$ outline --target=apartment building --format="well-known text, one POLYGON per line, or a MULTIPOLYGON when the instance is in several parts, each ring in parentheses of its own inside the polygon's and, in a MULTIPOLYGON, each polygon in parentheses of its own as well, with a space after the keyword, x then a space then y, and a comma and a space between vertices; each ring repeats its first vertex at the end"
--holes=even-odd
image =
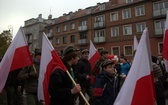
POLYGON ((80 49, 89 48, 90 40, 94 43, 95 46, 98 50, 105 49, 109 50, 109 53, 116 55, 124 54, 127 58, 132 59, 134 54, 133 47, 133 39, 135 35, 139 41, 143 31, 148 26, 152 55, 158 56, 162 51, 162 43, 164 31, 166 16, 166 12, 168 9, 168 0, 110 0, 107 2, 101 3, 97 3, 97 5, 83 9, 77 9, 79 10, 74 12, 70 12, 62 16, 58 17, 56 21, 51 25, 46 26, 45 29, 48 36, 54 47, 57 51, 61 51, 66 46, 72 44, 80 49))
POLYGON ((52 23, 52 15, 50 15, 49 14, 48 19, 46 19, 42 18, 42 14, 39 14, 37 18, 32 18, 30 19, 25 21, 24 28, 23 26, 25 33, 26 37, 29 47, 30 51, 34 51, 36 48, 41 49, 42 45, 42 35, 44 31, 44 27, 47 26, 47 25, 52 23))

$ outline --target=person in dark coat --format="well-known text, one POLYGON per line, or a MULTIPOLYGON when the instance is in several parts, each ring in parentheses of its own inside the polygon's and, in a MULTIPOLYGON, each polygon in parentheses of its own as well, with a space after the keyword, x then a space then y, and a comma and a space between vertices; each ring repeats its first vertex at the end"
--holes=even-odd
MULTIPOLYGON (((75 98, 76 94, 80 92, 81 90, 81 88, 79 84, 74 85, 71 80, 67 73, 63 70, 60 68, 56 68, 52 73, 50 77, 49 85, 49 89, 50 99, 50 105, 75 105, 75 98)), ((74 73, 72 67, 73 64, 77 64, 77 63, 79 59, 78 55, 76 51, 77 51, 75 47, 71 45, 70 45, 66 47, 63 52, 63 62, 70 74, 71 74, 72 78, 75 78, 74 73)))
POLYGON ((101 74, 97 77, 94 87, 94 95, 93 93, 94 99, 94 104, 97 105, 113 105, 114 102, 118 93, 117 88, 117 78, 114 70, 115 65, 113 61, 109 60, 105 60, 102 64, 102 66, 101 64, 103 70, 102 70, 101 74))
POLYGON ((42 101, 41 103, 37 98, 37 92, 38 84, 38 80, 40 69, 41 51, 40 53, 40 51, 38 52, 36 51, 34 56, 33 59, 34 67, 33 66, 33 65, 28 66, 23 68, 18 75, 18 80, 20 81, 24 81, 24 86, 26 93, 27 101, 27 105, 42 105, 42 101), (34 68, 35 67, 35 70, 34 68))
POLYGON ((168 99, 168 91, 166 87, 165 86, 165 81, 164 83, 160 77, 162 77, 162 71, 159 66, 160 65, 158 65, 155 63, 151 64, 153 65, 153 77, 155 86, 156 98, 157 105, 165 105, 165 101, 167 97, 168 99))
MULTIPOLYGON (((91 104, 92 102, 93 90, 91 86, 91 79, 89 75, 91 70, 91 66, 89 61, 88 59, 89 51, 88 49, 84 49, 83 51, 82 49, 82 56, 80 60, 78 62, 76 66, 76 72, 75 70, 76 74, 77 82, 79 83, 82 89, 82 93, 85 95, 87 93, 89 97, 89 103, 91 104)), ((79 105, 85 105, 85 103, 81 96, 79 96, 79 105)))

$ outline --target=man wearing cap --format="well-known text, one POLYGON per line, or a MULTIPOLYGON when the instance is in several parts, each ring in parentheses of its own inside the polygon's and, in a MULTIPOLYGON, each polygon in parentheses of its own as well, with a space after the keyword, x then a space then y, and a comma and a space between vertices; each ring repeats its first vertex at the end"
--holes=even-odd
POLYGON ((106 60, 102 63, 101 68, 102 66, 102 71, 98 76, 95 83, 94 88, 94 95, 93 93, 94 99, 94 104, 97 105, 113 105, 114 102, 118 93, 117 90, 117 80, 116 75, 114 70, 115 65, 113 61, 109 60, 106 60))
POLYGON ((26 67, 22 69, 18 76, 18 80, 20 81, 24 81, 24 87, 26 92, 27 100, 27 105, 42 105, 42 103, 38 101, 37 96, 37 95, 38 79, 39 75, 41 55, 41 52, 40 51, 36 51, 34 56, 33 61, 35 68, 36 69, 34 69, 33 65, 26 67))
MULTIPOLYGON (((80 85, 78 84, 74 85, 71 80, 67 73, 63 70, 60 68, 56 68, 52 73, 50 77, 49 85, 49 89, 50 99, 50 105, 75 105, 75 96, 81 89, 80 85)), ((63 51, 63 60, 62 60, 64 64, 71 75, 73 79, 74 77, 75 79, 74 71, 73 73, 72 65, 77 64, 77 63, 79 59, 77 52, 77 49, 72 45, 70 45, 66 47, 65 48, 63 51)))
MULTIPOLYGON (((88 49, 84 49, 83 51, 82 49, 82 54, 81 58, 78 62, 76 66, 76 73, 77 81, 80 85, 82 89, 83 94, 85 95, 87 93, 89 97, 89 101, 90 105, 92 102, 92 98, 93 92, 91 86, 91 79, 89 75, 90 73, 91 67, 90 63, 88 59, 89 51, 88 49)), ((85 105, 85 103, 81 96, 79 96, 79 105, 85 105)))

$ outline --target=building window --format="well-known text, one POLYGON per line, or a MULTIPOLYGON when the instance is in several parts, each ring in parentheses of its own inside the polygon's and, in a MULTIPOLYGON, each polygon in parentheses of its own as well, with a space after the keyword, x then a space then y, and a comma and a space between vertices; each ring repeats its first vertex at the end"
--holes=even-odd
MULTIPOLYGON (((49 29, 48 36, 49 37, 53 36, 52 35, 52 29, 49 29)), ((34 37, 34 41, 36 38, 37 37, 34 37)))
POLYGON ((104 22, 105 21, 105 17, 103 15, 101 16, 96 16, 95 18, 95 22, 104 22))
POLYGON ((110 49, 113 51, 111 51, 113 55, 120 55, 120 47, 118 46, 114 46, 110 49))
POLYGON ((92 13, 91 12, 91 8, 88 8, 86 12, 88 14, 92 13))
POLYGON ((64 25, 63 27, 63 31, 67 31, 67 25, 64 25))
POLYGON ((81 33, 80 35, 80 39, 87 39, 87 33, 81 33))
POLYGON ((114 37, 119 36, 119 27, 115 27, 111 28, 111 37, 114 37))
POLYGON ((136 14, 135 12, 136 16, 140 16, 145 15, 145 10, 144 5, 136 7, 135 6, 135 10, 136 14))
POLYGON ((112 21, 117 21, 118 19, 118 12, 112 12, 110 15, 111 22, 112 21))
POLYGON ((75 23, 72 23, 71 25, 71 29, 75 29, 75 23))
POLYGON ((123 28, 123 34, 126 35, 132 35, 132 25, 124 25, 123 28))
POLYGON ((168 8, 168 1, 163 1, 165 2, 158 2, 154 3, 154 10, 161 10, 167 8, 168 8))
POLYGON ((134 1, 132 0, 126 0, 126 3, 130 3, 134 1))
POLYGON ((56 38, 56 44, 58 45, 60 43, 59 38, 56 38))
POLYGON ((125 19, 131 18, 131 9, 126 9, 122 11, 122 18, 125 19))
POLYGON ((57 33, 60 32, 60 27, 56 27, 56 31, 57 33))
POLYGON ((158 45, 158 54, 162 54, 163 47, 163 43, 161 42, 159 42, 158 45))
POLYGON ((132 56, 133 54, 133 49, 132 45, 125 45, 124 48, 124 55, 127 56, 132 56))
POLYGON ((65 35, 63 38, 63 44, 66 44, 67 42, 67 37, 65 35))
POLYGON ((75 35, 71 35, 70 38, 70 42, 75 42, 75 35))
POLYGON ((165 27, 165 20, 159 20, 155 21, 155 29, 164 29, 165 27))
POLYGON ((105 37, 105 30, 98 30, 96 31, 95 32, 95 37, 105 37))
POLYGON ((137 23, 136 26, 137 33, 142 33, 143 31, 146 27, 146 23, 144 22, 142 23, 137 23))
POLYGON ((101 4, 103 5, 100 5, 99 9, 100 7, 100 10, 104 10, 105 8, 105 4, 101 4))
POLYGON ((80 21, 80 26, 86 26, 87 25, 87 21, 85 19, 84 21, 80 21))

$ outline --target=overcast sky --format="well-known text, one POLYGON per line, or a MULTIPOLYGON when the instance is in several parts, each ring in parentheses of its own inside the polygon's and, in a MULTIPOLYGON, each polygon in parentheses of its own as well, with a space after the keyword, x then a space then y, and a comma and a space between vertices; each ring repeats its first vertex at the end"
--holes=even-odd
POLYGON ((37 18, 39 14, 42 14, 42 17, 47 19, 51 11, 51 13, 54 19, 55 18, 63 15, 63 13, 69 13, 70 11, 74 12, 79 9, 83 9, 87 7, 93 6, 100 2, 101 3, 109 1, 110 0, 0 0, 0 33, 2 33, 4 29, 5 30, 9 30, 10 26, 14 27, 13 28, 13 36, 15 36, 20 26, 24 26, 24 21, 33 18, 37 18))

